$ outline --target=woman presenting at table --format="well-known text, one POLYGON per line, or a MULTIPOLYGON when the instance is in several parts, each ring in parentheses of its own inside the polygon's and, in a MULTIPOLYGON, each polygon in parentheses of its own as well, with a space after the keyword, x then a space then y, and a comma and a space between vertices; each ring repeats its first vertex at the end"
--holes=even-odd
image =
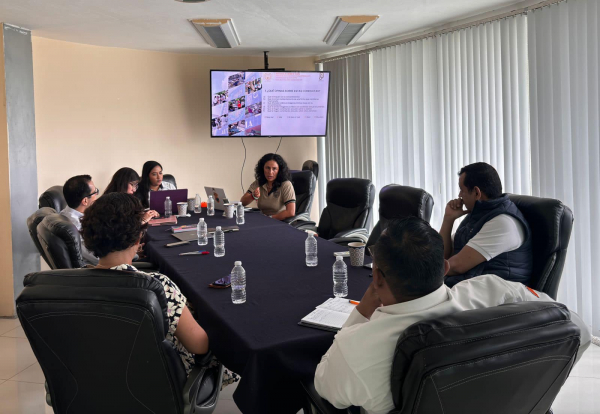
POLYGON ((176 190, 176 187, 172 184, 163 180, 163 169, 161 164, 155 161, 147 161, 143 166, 142 175, 136 193, 136 195, 140 200, 145 208, 149 208, 150 191, 176 190))
POLYGON ((277 154, 270 153, 265 155, 260 159, 255 168, 255 176, 256 180, 251 184, 246 194, 242 196, 240 201, 245 206, 256 200, 258 207, 263 214, 278 220, 282 220, 295 216, 295 207, 296 201, 295 192, 291 182, 291 178, 287 164, 283 158, 277 154))
MULTIPOLYGON (((94 268, 116 270, 130 272, 132 278, 137 273, 157 280, 163 287, 167 301, 166 315, 168 319, 168 329, 166 337, 178 354, 188 375, 195 364, 194 355, 206 354, 209 349, 209 338, 204 330, 195 319, 187 305, 187 300, 176 284, 163 274, 155 272, 149 273, 140 272, 131 263, 139 246, 147 227, 143 222, 144 210, 138 199, 132 195, 116 192, 104 195, 85 211, 81 222, 82 226, 81 232, 85 246, 99 258, 99 264, 94 268)), ((226 369, 223 376, 223 385, 238 381, 240 377, 226 369)))

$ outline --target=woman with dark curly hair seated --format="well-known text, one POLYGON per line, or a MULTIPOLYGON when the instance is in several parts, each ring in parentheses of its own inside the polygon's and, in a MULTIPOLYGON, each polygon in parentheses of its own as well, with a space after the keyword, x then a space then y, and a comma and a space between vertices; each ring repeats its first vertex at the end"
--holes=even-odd
MULTIPOLYGON (((111 193, 102 196, 91 206, 84 213, 81 223, 81 232, 85 246, 99 258, 99 262, 96 268, 119 270, 142 273, 132 266, 132 260, 146 231, 147 224, 143 224, 144 210, 139 200, 132 195, 124 193, 111 193)), ((206 354, 209 349, 209 340, 207 334, 196 321, 187 305, 187 299, 181 292, 177 285, 166 276, 159 273, 145 273, 160 282, 164 288, 167 301, 167 315, 169 323, 169 328, 166 339, 171 342, 180 355, 188 375, 194 363, 194 354, 206 354)), ((236 374, 226 371, 223 383, 230 383, 239 380, 236 374)))
POLYGON ((250 186, 247 192, 242 196, 240 201, 245 206, 256 200, 258 207, 263 214, 278 220, 282 220, 295 216, 296 202, 295 192, 291 182, 291 178, 287 164, 283 158, 277 154, 270 153, 265 155, 260 159, 255 168, 255 180, 250 186))
MULTIPOLYGON (((117 192, 134 195, 137 190, 140 182, 140 178, 136 171, 127 167, 125 167, 118 170, 113 176, 104 193, 104 195, 117 192)), ((155 217, 160 216, 155 210, 147 210, 144 214, 143 222, 145 223, 155 217)))

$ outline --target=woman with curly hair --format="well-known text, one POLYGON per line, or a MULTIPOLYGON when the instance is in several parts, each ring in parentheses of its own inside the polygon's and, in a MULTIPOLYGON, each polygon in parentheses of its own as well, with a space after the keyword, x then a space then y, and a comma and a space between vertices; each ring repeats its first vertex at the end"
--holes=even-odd
POLYGON ((296 199, 294 188, 291 182, 291 178, 287 164, 283 158, 277 154, 270 153, 265 155, 260 159, 255 168, 255 180, 250 186, 247 192, 242 196, 240 201, 245 206, 256 200, 258 207, 263 214, 278 220, 283 220, 295 215, 296 199))
MULTIPOLYGON (((144 210, 139 200, 132 195, 116 192, 101 196, 92 206, 85 210, 81 223, 81 232, 85 246, 100 258, 96 268, 117 270, 141 273, 131 264, 148 225, 143 223, 144 210)), ((187 299, 181 292, 177 285, 166 276, 159 273, 144 273, 159 281, 164 289, 167 300, 168 331, 165 339, 171 342, 179 354, 188 375, 194 364, 194 354, 206 354, 209 349, 209 340, 207 334, 196 321, 187 305, 187 299)), ((239 380, 238 376, 228 371, 224 383, 231 383, 239 380)))
MULTIPOLYGON (((104 193, 104 195, 117 192, 133 195, 137 191, 140 180, 140 178, 136 171, 127 167, 125 167, 118 170, 113 176, 104 193)), ((147 223, 151 219, 160 215, 154 210, 149 210, 144 213, 143 223, 147 223)))

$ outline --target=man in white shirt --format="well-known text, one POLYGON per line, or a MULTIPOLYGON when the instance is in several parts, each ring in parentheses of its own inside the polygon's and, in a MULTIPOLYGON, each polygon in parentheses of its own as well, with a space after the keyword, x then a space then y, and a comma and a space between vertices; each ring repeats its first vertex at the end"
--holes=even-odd
POLYGON ((447 204, 440 233, 444 241, 444 257, 449 261, 450 269, 445 283, 451 287, 458 282, 483 274, 494 274, 508 280, 529 284, 533 268, 533 260, 531 234, 527 221, 517 207, 502 190, 502 183, 496 170, 487 163, 480 162, 464 166, 459 173, 459 198, 451 201, 447 204), (453 237, 452 231, 455 220, 466 214, 453 237))
MULTIPOLYGON (((337 408, 360 406, 370 414, 388 414, 394 407, 391 391, 391 369, 397 340, 403 331, 413 323, 426 319, 437 318, 466 310, 484 308, 521 301, 553 301, 550 297, 518 283, 506 281, 494 275, 483 275, 461 282, 451 289, 444 284, 444 276, 449 266, 443 255, 444 246, 441 236, 421 219, 412 217, 392 221, 371 250, 373 259, 373 280, 360 302, 336 336, 333 344, 322 359, 316 370, 314 382, 317 392, 337 408)), ((581 345, 578 355, 578 359, 591 342, 591 333, 575 312, 571 312, 571 319, 581 328, 581 345)))
MULTIPOLYGON (((94 203, 98 196, 99 192, 89 175, 78 175, 67 180, 63 187, 63 194, 68 206, 59 213, 68 218, 79 231, 81 230, 81 219, 85 210, 94 203)), ((82 242, 81 247, 82 256, 85 264, 94 266, 98 264, 98 258, 91 252, 90 252, 82 242)))

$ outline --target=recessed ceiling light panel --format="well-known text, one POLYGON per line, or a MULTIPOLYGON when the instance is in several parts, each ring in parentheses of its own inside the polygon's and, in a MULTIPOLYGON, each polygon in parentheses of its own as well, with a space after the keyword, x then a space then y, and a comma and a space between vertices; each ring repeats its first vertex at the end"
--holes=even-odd
POLYGON ((194 19, 189 21, 191 22, 199 33, 210 46, 217 48, 232 48, 240 45, 240 41, 232 21, 231 19, 194 19))
POLYGON ((356 42, 366 31, 377 20, 379 16, 338 16, 323 41, 329 45, 350 45, 356 42))

